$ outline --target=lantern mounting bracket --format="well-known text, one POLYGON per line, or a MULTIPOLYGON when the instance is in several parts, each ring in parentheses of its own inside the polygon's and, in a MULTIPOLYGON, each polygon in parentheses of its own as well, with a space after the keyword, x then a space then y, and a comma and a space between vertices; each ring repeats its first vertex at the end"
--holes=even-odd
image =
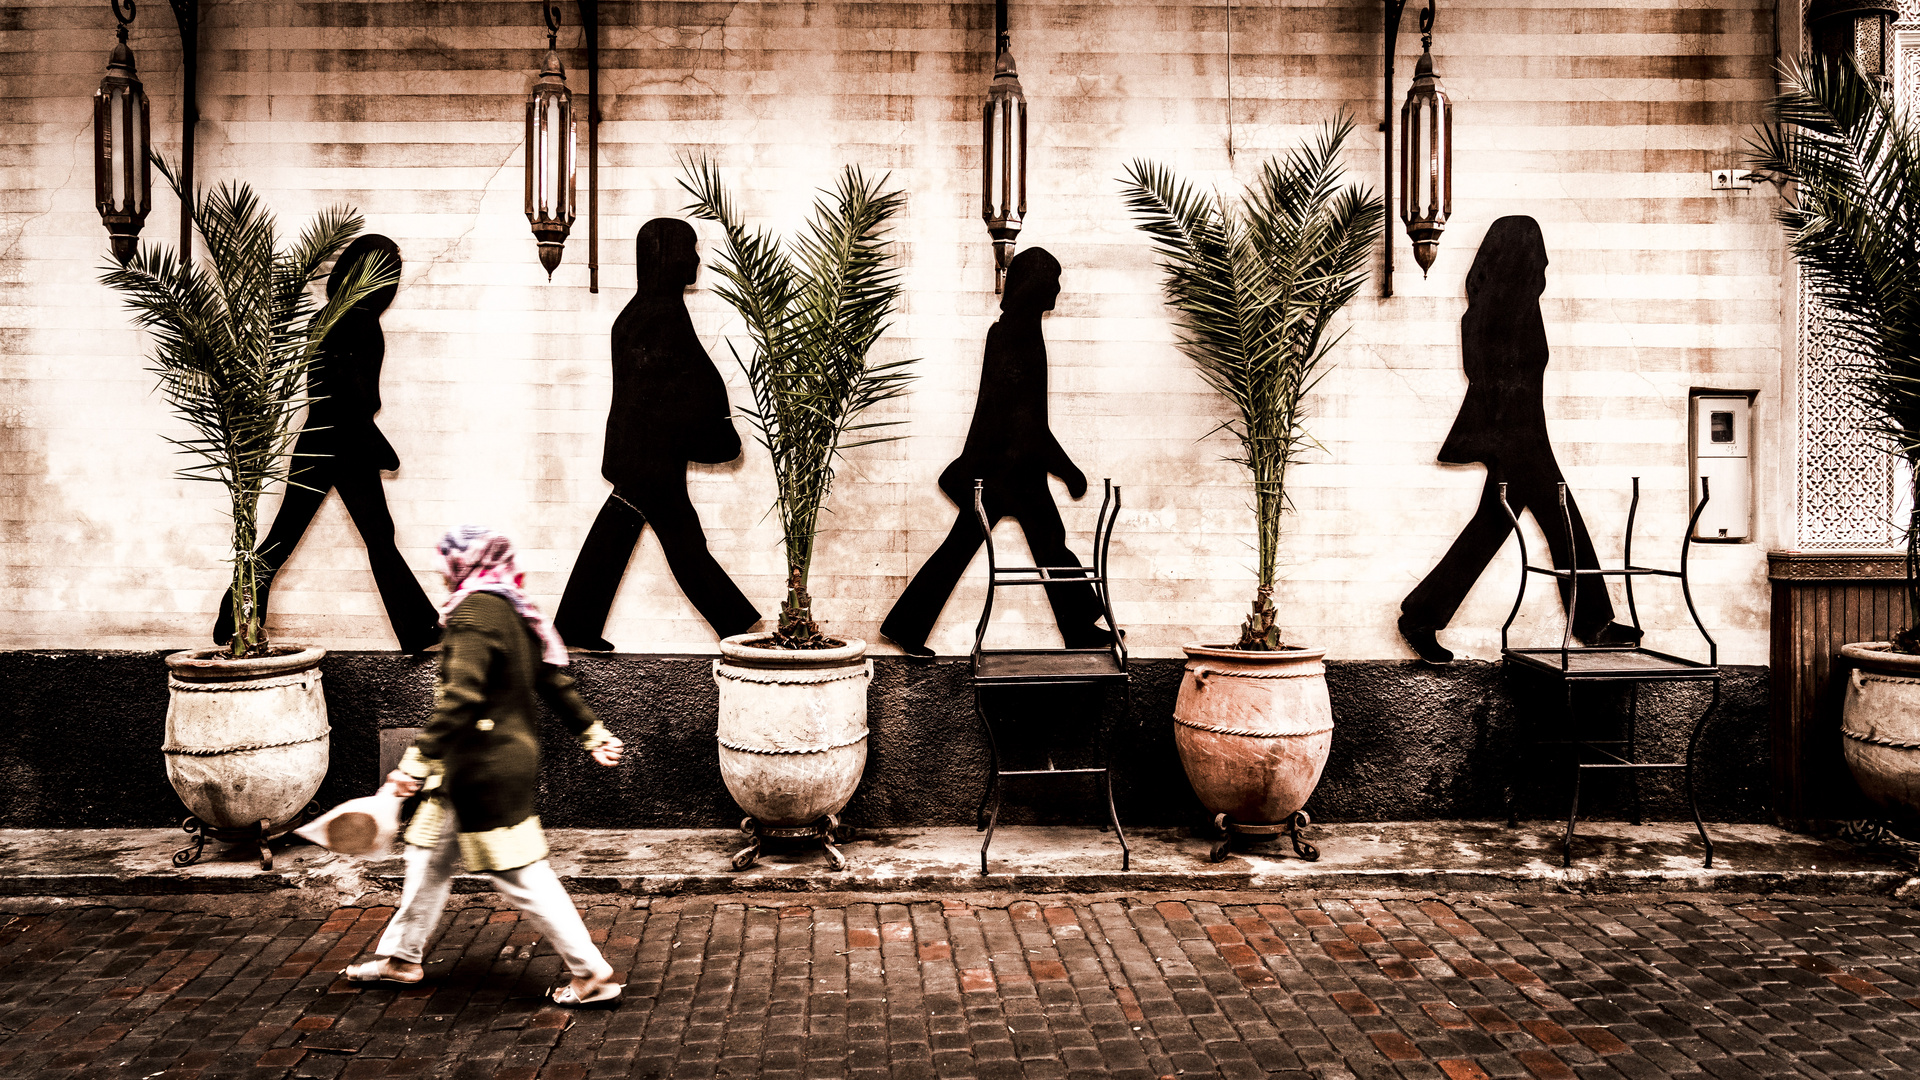
MULTIPOLYGON (((199 0, 169 0, 177 22, 182 40, 181 187, 180 257, 183 265, 191 261, 193 171, 194 167, 194 136, 199 116, 197 97, 199 20, 199 0)), ((118 0, 114 0, 117 15, 118 0)))
POLYGON ((127 42, 129 24, 136 18, 137 8, 134 0, 111 0, 111 6, 118 24, 118 40, 123 43, 127 42))
POLYGON ((578 0, 587 57, 588 85, 588 197, 589 251, 588 255, 590 292, 597 293, 599 284, 598 239, 598 128, 601 118, 598 96, 599 56, 599 0, 578 0))
MULTIPOLYGON (((1383 250, 1382 297, 1393 297, 1393 196, 1395 175, 1394 108, 1394 65, 1399 27, 1407 0, 1383 0, 1383 86, 1381 130, 1383 134, 1383 212, 1382 222, 1383 250)), ((1432 5, 1422 15, 1423 33, 1431 25, 1432 5)))

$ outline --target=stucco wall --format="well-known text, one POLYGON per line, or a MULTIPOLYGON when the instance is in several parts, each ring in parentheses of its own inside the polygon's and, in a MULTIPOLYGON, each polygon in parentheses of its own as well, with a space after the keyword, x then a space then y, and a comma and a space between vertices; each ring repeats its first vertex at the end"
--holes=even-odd
MULTIPOLYGON (((405 464, 386 484, 403 550, 433 594, 431 542, 451 522, 485 521, 517 537, 537 600, 553 604, 606 487, 597 470, 609 388, 608 329, 631 290, 633 234, 647 218, 680 212, 677 157, 711 153, 753 219, 790 232, 842 162, 890 173, 910 198, 897 232, 907 294, 879 359, 920 358, 914 393, 890 411, 910 437, 848 455, 814 570, 821 614, 839 631, 874 638, 887 607, 953 520, 932 482, 964 438, 993 304, 990 249, 977 212, 978 105, 989 71, 990 3, 603 3, 602 292, 587 292, 584 218, 549 284, 521 212, 521 102, 545 43, 537 4, 526 2, 204 3, 199 176, 255 184, 291 230, 317 207, 347 201, 404 249, 407 277, 388 316, 384 428, 405 464)), ((1765 663, 1764 552, 1783 496, 1771 457, 1791 431, 1779 411, 1781 252, 1766 192, 1710 193, 1706 171, 1734 163, 1770 89, 1774 12, 1767 0, 1609 6, 1452 0, 1441 7, 1435 56, 1457 108, 1456 203, 1437 266, 1423 281, 1402 244, 1394 299, 1367 287, 1312 409, 1322 449, 1295 476, 1280 601, 1289 636, 1347 659, 1407 657, 1392 627, 1398 604, 1471 514, 1482 471, 1433 462, 1465 388, 1457 342, 1465 272, 1487 224, 1505 213, 1538 217, 1553 260, 1543 307, 1553 353, 1546 408, 1559 456, 1607 555, 1617 556, 1629 476, 1643 477, 1642 559, 1667 561, 1685 520, 1687 387, 1756 389, 1758 543, 1696 550, 1696 594, 1730 664, 1765 663)), ((1229 634, 1250 593, 1248 492, 1216 427, 1223 408, 1178 353, 1146 241, 1127 222, 1116 179, 1132 156, 1153 157, 1204 183, 1233 183, 1343 107, 1358 117, 1350 175, 1378 187, 1378 3, 1234 4, 1215 3, 1016 3, 1012 38, 1033 114, 1032 201, 1022 246, 1047 246, 1067 267, 1061 306, 1048 320, 1055 431, 1089 476, 1122 482, 1128 504, 1113 551, 1118 614, 1142 656, 1175 656, 1179 642, 1229 634)), ((107 5, 23 0, 0 9, 0 608, 0 648, 159 649, 202 641, 224 580, 225 528, 217 490, 171 479, 170 420, 119 303, 96 281, 106 244, 92 205, 90 99, 113 39, 107 5)), ((273 633, 342 650, 394 647, 356 536, 335 499, 323 512, 274 590, 273 633)), ((692 491, 716 554, 765 613, 775 610, 782 580, 766 455, 751 446, 740 463, 693 469, 692 491)), ((647 540, 631 566, 607 633, 626 652, 711 652, 711 637, 647 540)), ((132 36, 163 154, 177 150, 179 45, 166 5, 144 4, 132 36)), ((1494 657, 1514 575, 1503 557, 1441 639, 1470 657, 1494 657)), ((745 399, 726 342, 745 343, 707 275, 688 299, 697 327, 740 401, 745 399)), ((1666 647, 1697 648, 1678 596, 1648 589, 1640 610, 1666 647)), ((962 652, 980 599, 976 580, 955 594, 933 644, 962 652)), ((1008 611, 1009 640, 1052 633, 1038 599, 1008 611)), ((172 244, 177 203, 159 197, 144 236, 172 244)), ((586 81, 577 25, 562 32, 575 89, 586 81)), ((1400 40, 1402 88, 1420 39, 1410 10, 1400 40)), ((1064 510, 1082 547, 1098 498, 1064 510)), ((1538 636, 1558 626, 1543 592, 1526 613, 1538 636)))

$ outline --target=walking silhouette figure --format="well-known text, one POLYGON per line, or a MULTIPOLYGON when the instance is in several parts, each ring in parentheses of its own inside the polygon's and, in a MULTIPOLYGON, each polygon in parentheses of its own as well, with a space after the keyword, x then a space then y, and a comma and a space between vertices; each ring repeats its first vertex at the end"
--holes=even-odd
MULTIPOLYGON (((381 407, 379 384, 386 346, 379 318, 397 296, 397 284, 376 291, 341 315, 322 343, 309 370, 307 427, 295 440, 293 470, 275 519, 257 552, 261 566, 259 608, 265 611, 272 579, 284 565, 330 491, 337 490, 367 550, 370 566, 390 623, 404 652, 419 652, 439 641, 438 613, 395 546, 394 523, 386 503, 381 472, 399 469, 400 458, 373 420, 381 407)), ((388 236, 366 233, 349 244, 336 261, 326 284, 327 295, 334 296, 355 266, 374 251, 384 254, 396 274, 402 266, 398 247, 388 236)), ((227 643, 234 634, 231 588, 223 598, 213 635, 215 643, 227 643)))
MULTIPOLYGON (((972 508, 974 480, 983 481, 982 502, 990 523, 1009 516, 1019 522, 1037 566, 1081 566, 1065 542, 1065 530, 1047 481, 1049 473, 1062 479, 1075 500, 1085 495, 1087 480, 1049 430, 1047 409, 1048 375, 1041 314, 1053 308, 1060 291, 1061 265, 1042 247, 1020 251, 1009 265, 1001 303, 1002 315, 988 331, 977 403, 962 453, 941 475, 937 484, 961 511, 949 535, 917 573, 881 625, 881 632, 912 656, 932 656, 925 642, 947 600, 984 540, 972 508)), ((1044 588, 1067 648, 1094 648, 1112 643, 1112 632, 1097 625, 1104 612, 1091 583, 1051 583, 1044 588)))
POLYGON ((588 532, 552 622, 568 645, 602 652, 614 648, 602 635, 614 597, 644 527, 651 522, 675 579, 686 596, 720 637, 746 632, 759 618, 757 611, 713 557, 685 485, 688 461, 717 464, 738 458, 742 445, 733 427, 724 383, 695 333, 683 296, 698 274, 697 236, 689 223, 659 217, 644 224, 637 237, 637 293, 618 317, 612 331, 612 401, 608 418, 602 474, 614 487, 588 532))
MULTIPOLYGON (((1454 658, 1436 639, 1513 528, 1500 502, 1499 485, 1505 481, 1515 514, 1532 511, 1557 568, 1598 569, 1598 560, 1580 511, 1569 493, 1570 536, 1559 509, 1557 487, 1564 479, 1549 441, 1544 406, 1544 375, 1550 357, 1539 300, 1545 288, 1548 260, 1540 227, 1530 216, 1507 216, 1492 223, 1466 278, 1468 305, 1461 322, 1461 349, 1468 387, 1458 416, 1437 457, 1442 464, 1484 463, 1488 472, 1477 511, 1442 559, 1403 601, 1398 629, 1423 660, 1438 664, 1454 658)), ((1611 622, 1614 611, 1602 577, 1580 577, 1575 635, 1589 644, 1625 644, 1639 640, 1639 629, 1611 622)), ((1560 584, 1563 606, 1570 603, 1575 592, 1564 581, 1560 584)))

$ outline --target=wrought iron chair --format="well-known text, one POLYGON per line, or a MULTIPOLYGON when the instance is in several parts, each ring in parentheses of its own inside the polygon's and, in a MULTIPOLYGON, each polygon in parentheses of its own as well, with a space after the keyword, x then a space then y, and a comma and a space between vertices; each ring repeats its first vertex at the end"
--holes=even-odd
MULTIPOLYGON (((1499 487, 1500 502, 1511 520, 1523 570, 1514 605, 1501 629, 1502 655, 1510 672, 1523 672, 1560 685, 1569 722, 1573 712, 1574 686, 1626 682, 1630 686, 1628 709, 1621 739, 1539 740, 1534 744, 1571 746, 1576 754, 1600 760, 1576 760, 1572 798, 1563 845, 1563 866, 1569 866, 1579 807, 1581 780, 1588 770, 1681 770, 1689 808, 1706 850, 1704 867, 1712 867, 1713 845, 1700 815, 1694 781, 1695 753, 1701 737, 1721 698, 1721 673, 1717 663, 1717 645, 1697 615, 1688 578, 1688 557, 1699 519, 1710 498, 1709 478, 1701 477, 1701 499, 1691 515, 1681 545, 1678 570, 1637 566, 1632 559, 1632 539, 1639 498, 1639 477, 1633 478, 1621 569, 1577 569, 1532 566, 1527 559, 1525 540, 1503 482, 1499 487), (1677 577, 1691 619, 1707 645, 1708 658, 1704 663, 1632 644, 1578 645, 1571 643, 1581 577, 1622 577, 1631 625, 1640 630, 1633 581, 1638 577, 1677 577), (1684 760, 1677 762, 1644 762, 1637 759, 1635 738, 1639 683, 1705 680, 1713 688, 1708 706, 1693 723, 1684 760), (1573 598, 1566 605, 1566 624, 1559 647, 1517 648, 1509 644, 1508 634, 1524 599, 1529 575, 1549 576, 1570 589, 1573 598)), ((1558 485, 1559 508, 1568 537, 1574 535, 1565 482, 1558 485)), ((1512 788, 1508 792, 1509 827, 1518 824, 1512 788)), ((1635 797, 1633 822, 1641 823, 1635 797)))
POLYGON ((997 561, 989 519, 984 507, 981 481, 974 485, 974 510, 985 541, 989 575, 988 588, 970 657, 975 704, 990 750, 990 774, 977 813, 977 829, 985 833, 981 850, 982 875, 988 874, 988 854, 1000 810, 1002 777, 1101 776, 1108 818, 1122 849, 1122 870, 1130 868, 1130 850, 1114 804, 1111 756, 1099 715, 1094 716, 1093 729, 1098 766, 1078 768, 1049 768, 1002 771, 994 719, 987 705, 989 694, 1020 688, 1082 686, 1104 689, 1117 684, 1122 690, 1127 715, 1131 715, 1132 695, 1124 637, 1114 618, 1109 592, 1108 557, 1113 528, 1121 507, 1120 488, 1107 479, 1093 538, 1093 565, 1062 567, 1001 566, 997 561), (1085 583, 1094 589, 1114 640, 1104 648, 987 649, 984 644, 993 611, 995 593, 1003 588, 1064 583, 1085 583))

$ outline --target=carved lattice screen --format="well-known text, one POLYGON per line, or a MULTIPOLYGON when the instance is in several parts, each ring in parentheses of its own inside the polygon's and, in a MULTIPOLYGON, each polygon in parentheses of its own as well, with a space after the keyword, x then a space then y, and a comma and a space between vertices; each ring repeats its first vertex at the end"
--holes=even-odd
MULTIPOLYGON (((1846 386, 1844 368, 1848 358, 1826 329, 1823 311, 1802 289, 1800 306, 1797 385, 1799 406, 1795 547, 1816 550, 1898 547, 1901 531, 1897 523, 1902 511, 1895 459, 1866 433, 1868 418, 1846 386)), ((1920 0, 1902 0, 1896 31, 1895 91, 1904 109, 1911 111, 1920 93, 1920 0)))

